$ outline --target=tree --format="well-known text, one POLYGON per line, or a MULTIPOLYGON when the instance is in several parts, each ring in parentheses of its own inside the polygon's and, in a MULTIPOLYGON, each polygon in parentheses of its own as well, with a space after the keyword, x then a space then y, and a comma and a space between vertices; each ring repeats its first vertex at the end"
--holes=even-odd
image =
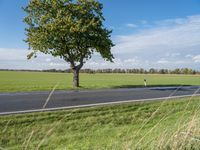
POLYGON ((103 24, 104 18, 102 12, 103 5, 95 0, 30 0, 29 4, 24 8, 23 8, 27 15, 24 19, 24 22, 29 26, 25 29, 27 37, 25 41, 28 43, 29 47, 32 51, 28 56, 28 59, 32 58, 37 56, 37 52, 41 52, 46 54, 50 54, 55 57, 57 56, 63 59, 70 64, 71 69, 73 70, 73 87, 79 87, 79 72, 86 60, 90 59, 94 52, 100 53, 100 54, 104 60, 112 62, 114 58, 111 52, 111 49, 114 45, 110 37, 112 31, 105 28, 103 24))

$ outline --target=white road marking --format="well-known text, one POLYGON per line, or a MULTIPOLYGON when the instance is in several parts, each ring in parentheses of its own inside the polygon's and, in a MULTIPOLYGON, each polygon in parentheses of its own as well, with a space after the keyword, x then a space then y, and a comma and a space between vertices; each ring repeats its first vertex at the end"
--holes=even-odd
POLYGON ((45 109, 45 108, 51 97, 55 90, 59 84, 58 82, 53 88, 45 102, 45 103, 42 108, 45 109))

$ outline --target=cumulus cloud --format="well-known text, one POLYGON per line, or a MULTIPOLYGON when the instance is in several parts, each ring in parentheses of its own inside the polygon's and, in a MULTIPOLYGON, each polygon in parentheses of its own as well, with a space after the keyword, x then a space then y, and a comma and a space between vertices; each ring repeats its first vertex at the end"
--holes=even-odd
POLYGON ((58 58, 52 57, 51 55, 47 55, 40 53, 39 52, 37 58, 32 58, 31 60, 27 60, 27 55, 29 52, 28 50, 24 49, 14 49, 0 48, 0 69, 37 69, 41 70, 42 69, 46 69, 57 68, 66 69, 69 65, 62 60, 58 58))
MULTIPOLYGON (((92 59, 88 61, 84 66, 84 68, 91 68, 95 69, 100 68, 164 68, 190 67, 196 69, 200 69, 199 65, 200 61, 200 15, 196 15, 194 16, 190 16, 183 18, 178 18, 155 21, 153 27, 146 29, 147 28, 140 29, 134 27, 138 26, 134 24, 128 24, 125 26, 134 28, 139 31, 133 34, 119 35, 115 35, 113 39, 116 46, 111 49, 115 57, 114 63, 107 62, 103 61, 99 55, 95 54, 92 59)), ((30 69, 36 69, 40 68, 45 69, 53 68, 60 69, 65 69, 69 67, 67 63, 62 60, 58 58, 55 58, 49 55, 39 54, 37 58, 30 61, 26 60, 26 55, 28 54, 28 50, 14 49, 8 49, 0 48, 0 68, 7 69, 5 68, 30 69)), ((144 20, 140 24, 148 25, 148 22, 144 20)))
POLYGON ((64 63, 58 63, 52 62, 48 65, 55 67, 63 67, 67 65, 64 63))
POLYGON ((47 62, 51 62, 52 59, 50 58, 46 58, 45 61, 47 62))
POLYGON ((193 59, 195 63, 200 63, 200 55, 196 55, 198 56, 195 56, 191 59, 193 59))
MULTIPOLYGON (((200 54, 199 47, 200 49, 200 15, 196 15, 194 16, 189 16, 185 18, 168 19, 154 22, 155 25, 154 28, 146 29, 142 30, 136 34, 126 35, 119 35, 115 37, 115 41, 116 45, 112 50, 115 55, 127 55, 128 57, 137 55, 140 59, 144 61, 148 61, 151 66, 162 67, 161 64, 169 64, 164 66, 168 68, 183 67, 187 67, 186 66, 198 69, 200 69, 199 67, 194 65, 194 58, 190 57, 191 56, 200 54), (160 60, 160 58, 165 58, 165 60, 160 60)), ((196 63, 199 60, 195 59, 196 63)), ((144 64, 145 68, 147 65, 144 64)))
POLYGON ((0 59, 1 61, 6 60, 11 60, 9 61, 14 60, 26 60, 27 57, 26 57, 28 53, 28 49, 27 51, 20 49, 10 49, 0 48, 0 59))
POLYGON ((186 49, 189 51, 195 47, 199 47, 200 45, 200 15, 196 16, 188 17, 184 19, 184 23, 180 24, 175 23, 173 26, 164 26, 142 31, 141 33, 130 35, 121 35, 117 36, 115 40, 116 40, 117 44, 116 45, 113 49, 113 52, 118 53, 124 53, 143 52, 149 50, 159 51, 163 52, 164 51, 173 52, 173 53, 178 51, 179 52, 186 49))

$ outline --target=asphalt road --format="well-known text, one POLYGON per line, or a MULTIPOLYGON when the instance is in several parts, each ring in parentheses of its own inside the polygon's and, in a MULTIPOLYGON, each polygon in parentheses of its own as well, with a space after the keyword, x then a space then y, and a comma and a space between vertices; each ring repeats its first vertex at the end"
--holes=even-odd
POLYGON ((174 96, 176 97, 195 94, 200 95, 199 86, 186 86, 184 87, 166 87, 144 88, 133 88, 113 89, 97 90, 63 91, 45 92, 36 92, 4 93, 0 93, 0 115, 5 114, 23 112, 36 111, 49 110, 63 108, 70 108, 90 106, 105 104, 120 103, 125 102, 140 101, 164 98, 164 99, 170 96, 174 96), (50 92, 53 95, 49 96, 50 92))

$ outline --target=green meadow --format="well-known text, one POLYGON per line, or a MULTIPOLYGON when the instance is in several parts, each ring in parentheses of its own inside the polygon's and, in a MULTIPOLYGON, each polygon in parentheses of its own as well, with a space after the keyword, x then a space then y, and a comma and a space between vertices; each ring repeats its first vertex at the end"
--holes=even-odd
MULTIPOLYGON (((156 75, 148 74, 102 74, 90 74, 80 73, 80 81, 81 89, 88 89, 111 88, 119 88, 138 87, 143 86, 143 80, 146 79, 148 86, 165 86, 186 85, 200 85, 200 75, 164 75, 154 74, 156 75)), ((68 73, 58 73, 36 72, 27 72, 7 71, 0 71, 0 92, 8 92, 31 91, 40 91, 51 90, 55 85, 59 85, 55 89, 61 90, 72 89, 72 74, 68 73)))
POLYGON ((109 106, 100 106, 91 108, 87 108, 68 110, 64 110, 52 112, 45 112, 4 116, 0 116, 0 149, 25 149, 30 150, 34 149, 49 150, 72 150, 76 149, 87 150, 107 150, 132 150, 136 149, 141 150, 145 149, 162 150, 180 150, 184 149, 199 150, 200 144, 200 97, 193 97, 181 99, 161 101, 137 103, 121 104, 109 106))

